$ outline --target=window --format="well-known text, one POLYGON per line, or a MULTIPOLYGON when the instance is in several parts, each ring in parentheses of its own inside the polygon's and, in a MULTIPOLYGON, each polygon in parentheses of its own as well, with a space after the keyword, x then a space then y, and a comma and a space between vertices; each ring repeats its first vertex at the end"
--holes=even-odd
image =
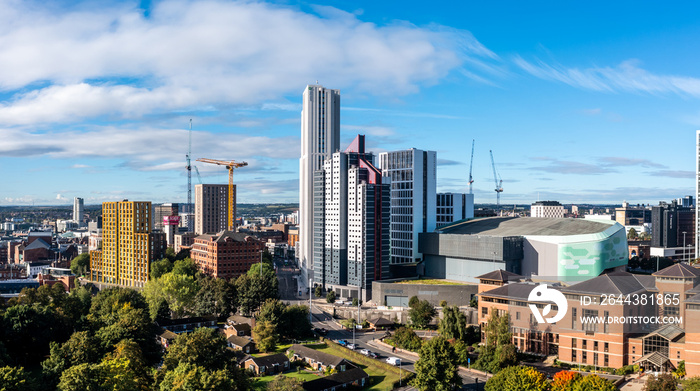
POLYGON ((577 308, 572 308, 572 319, 571 328, 575 330, 576 328, 577 310, 577 308))

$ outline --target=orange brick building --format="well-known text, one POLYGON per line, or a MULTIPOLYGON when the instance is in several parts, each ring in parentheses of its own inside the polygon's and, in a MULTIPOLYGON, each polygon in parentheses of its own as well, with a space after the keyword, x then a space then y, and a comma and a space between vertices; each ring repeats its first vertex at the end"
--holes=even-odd
POLYGON ((618 368, 635 363, 650 371, 672 371, 683 360, 688 376, 700 376, 700 294, 700 270, 686 264, 676 264, 651 275, 635 275, 624 272, 612 272, 569 286, 549 284, 547 289, 559 291, 566 298, 567 310, 563 318, 553 323, 539 323, 529 305, 534 305, 541 313, 549 305, 550 310, 545 319, 556 318, 560 308, 549 301, 531 300, 531 293, 539 284, 530 281, 521 282, 522 277, 500 271, 494 271, 479 277, 479 323, 484 326, 493 312, 509 314, 514 345, 521 351, 544 355, 557 355, 559 360, 573 364, 618 368), (665 320, 670 318, 680 321, 674 324, 665 320), (600 322, 589 322, 595 318, 600 322))
POLYGON ((201 235, 195 238, 190 255, 203 273, 214 277, 230 279, 235 278, 247 272, 254 263, 260 262, 261 252, 265 247, 264 243, 252 236, 243 233, 224 231, 217 234, 211 234, 201 235))

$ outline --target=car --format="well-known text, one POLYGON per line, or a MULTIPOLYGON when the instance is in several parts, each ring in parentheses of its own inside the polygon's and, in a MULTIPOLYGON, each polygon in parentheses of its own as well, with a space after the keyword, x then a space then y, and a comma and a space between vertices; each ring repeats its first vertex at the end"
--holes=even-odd
POLYGON ((321 328, 319 332, 320 335, 324 336, 328 334, 328 330, 324 328, 321 328))
POLYGON ((370 356, 369 355, 371 352, 367 349, 364 349, 360 350, 360 353, 366 356, 370 356))
POLYGON ((338 342, 337 343, 342 346, 346 346, 348 345, 348 341, 346 340, 338 340, 338 342))
POLYGON ((370 351, 368 355, 371 358, 378 359, 379 357, 379 355, 377 353, 373 352, 370 351))
POLYGON ((348 343, 346 347, 351 350, 353 350, 357 349, 357 345, 352 343, 348 343))
POLYGON ((398 366, 399 366, 401 362, 401 359, 397 357, 389 357, 385 360, 386 362, 387 363, 391 365, 398 366))

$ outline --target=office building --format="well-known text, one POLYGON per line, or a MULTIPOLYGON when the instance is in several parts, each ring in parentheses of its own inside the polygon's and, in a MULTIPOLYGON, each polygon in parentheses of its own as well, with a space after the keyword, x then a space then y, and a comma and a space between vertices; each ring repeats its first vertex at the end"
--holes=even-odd
POLYGON ((652 207, 651 215, 652 219, 651 230, 651 244, 650 255, 665 257, 686 261, 690 259, 695 251, 693 247, 693 238, 695 234, 695 211, 693 208, 680 206, 675 199, 670 204, 662 202, 657 206, 652 207))
POLYGON ((91 280, 96 283, 101 283, 132 287, 141 287, 148 281, 151 262, 161 258, 164 252, 164 234, 155 235, 151 229, 152 211, 150 202, 140 202, 124 200, 119 202, 104 202, 102 208, 103 223, 102 236, 102 250, 90 251, 91 280))
POLYGON ((373 164, 373 154, 365 152, 365 136, 359 135, 344 152, 336 152, 324 164, 324 169, 314 172, 314 275, 313 280, 327 289, 333 289, 342 297, 358 297, 366 301, 371 295, 372 281, 388 278, 389 256, 390 192, 389 177, 382 177, 381 172, 373 164))
POLYGON ((261 261, 262 252, 265 246, 263 242, 248 234, 229 231, 224 231, 219 233, 196 236, 190 255, 192 259, 203 273, 212 277, 231 279, 247 273, 252 265, 261 261))
MULTIPOLYGON (((540 311, 550 301, 533 299, 532 291, 541 285, 523 280, 522 276, 503 275, 493 272, 479 276, 479 322, 483 331, 492 313, 509 314, 513 342, 520 351, 546 356, 555 355, 560 361, 573 365, 619 368, 628 365, 638 365, 648 372, 672 372, 683 362, 688 377, 700 375, 700 334, 698 329, 700 321, 700 270, 687 264, 679 263, 649 275, 636 275, 624 272, 614 272, 568 286, 560 284, 548 285, 546 289, 560 292, 566 300, 566 313, 556 322, 537 323, 533 310, 540 311), (606 297, 621 297, 631 299, 609 302, 606 297), (590 319, 603 320, 594 322, 590 319)), ((553 319, 561 309, 559 305, 551 305, 551 313, 543 315, 548 319, 553 319)))
POLYGON ((299 174, 299 250, 297 254, 303 282, 313 277, 314 267, 314 257, 313 228, 315 211, 314 206, 314 172, 323 169, 324 161, 340 148, 340 90, 327 89, 319 85, 309 85, 303 92, 303 107, 301 115, 301 152, 299 174))
POLYGON ((84 200, 83 198, 75 197, 74 199, 73 212, 73 221, 74 221, 80 225, 82 225, 84 214, 84 200))
POLYGON ((166 204, 155 205, 153 208, 153 216, 154 220, 153 222, 153 226, 155 230, 164 231, 165 225, 169 223, 175 219, 170 219, 167 217, 174 216, 179 216, 179 203, 164 203, 166 204))
MULTIPOLYGON (((195 226, 194 230, 196 235, 202 235, 206 233, 217 233, 228 229, 228 185, 224 184, 200 184, 195 186, 195 226)), ((233 205, 234 209, 233 214, 235 221, 236 215, 236 184, 233 187, 233 205)))
POLYGON ((391 181, 391 264, 402 264, 420 262, 423 258, 418 249, 418 234, 424 232, 432 232, 436 227, 436 151, 424 151, 413 148, 408 150, 379 153, 379 167, 382 171, 382 175, 390 177, 391 181))
POLYGON ((474 216, 474 194, 447 193, 440 193, 436 195, 436 229, 461 220, 473 218, 474 216))
POLYGON ((537 201, 531 205, 531 217, 536 218, 564 218, 565 210, 563 206, 557 201, 537 201))

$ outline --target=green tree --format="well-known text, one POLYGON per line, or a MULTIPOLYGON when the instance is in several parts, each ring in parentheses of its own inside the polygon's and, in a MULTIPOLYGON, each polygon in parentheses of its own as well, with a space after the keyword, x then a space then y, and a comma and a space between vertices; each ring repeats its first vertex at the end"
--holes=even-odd
POLYGON ((302 383, 299 379, 282 375, 277 375, 272 381, 267 384, 266 391, 303 391, 302 383))
POLYGON ((544 375, 531 367, 517 366, 512 366, 504 369, 486 382, 485 391, 547 391, 548 385, 544 375))
POLYGON ((256 345, 259 350, 263 352, 268 352, 273 350, 276 348, 279 338, 276 330, 275 325, 268 321, 264 321, 260 322, 256 322, 256 326, 252 329, 253 338, 256 342, 256 345))
POLYGON ((358 298, 353 298, 352 301, 352 306, 356 307, 359 306, 359 302, 358 298))
MULTIPOLYGON (((669 373, 664 373, 657 376, 651 375, 647 378, 645 385, 645 391, 676 391, 678 384, 678 380, 669 373)), ((575 391, 587 391, 591 388, 584 389, 575 389, 575 391)))
POLYGON ((496 311, 492 311, 485 328, 486 342, 482 349, 478 359, 474 364, 474 368, 487 371, 495 374, 504 368, 517 365, 517 350, 512 343, 512 335, 510 332, 510 318, 508 313, 500 314, 496 311))
POLYGON ((187 258, 180 260, 176 260, 173 265, 172 273, 179 275, 184 275, 189 276, 194 278, 197 274, 199 270, 195 262, 189 258, 187 258))
POLYGON ((103 351, 99 340, 86 331, 80 331, 74 333, 65 343, 61 344, 51 341, 50 346, 50 356, 41 364, 46 382, 54 386, 58 383, 61 375, 65 370, 72 366, 84 363, 94 363, 98 361, 102 355, 103 351))
POLYGON ((411 307, 408 312, 412 325, 418 328, 425 328, 432 320, 437 314, 437 312, 433 306, 426 300, 420 300, 411 307))
POLYGON ((397 347, 413 351, 418 351, 421 347, 423 342, 421 338, 411 329, 407 327, 401 327, 397 329, 392 337, 392 340, 397 347))
POLYGON ((157 279, 165 274, 171 272, 173 268, 173 263, 167 258, 160 259, 162 260, 155 261, 151 263, 149 279, 153 280, 157 279))
POLYGON ((676 377, 681 378, 685 377, 686 373, 685 366, 685 362, 686 361, 682 360, 678 363, 678 365, 676 369, 673 373, 674 373, 676 377))
POLYGON ((424 343, 420 351, 420 358, 414 365, 416 373, 412 385, 422 391, 426 390, 435 391, 445 391, 452 390, 455 385, 462 385, 461 379, 458 374, 458 358, 451 344, 443 336, 438 336, 424 343))
POLYGON ((277 299, 267 299, 262 305, 256 318, 256 322, 270 322, 275 328, 275 333, 279 335, 283 335, 284 331, 290 327, 290 324, 285 317, 285 313, 288 306, 277 299))
POLYGON ((196 279, 191 275, 182 273, 182 275, 174 271, 167 273, 160 278, 155 280, 149 280, 144 287, 144 294, 151 308, 150 315, 154 316, 153 308, 158 308, 162 300, 166 301, 171 311, 174 312, 176 317, 181 317, 187 314, 194 312, 195 297, 200 288, 196 279))
POLYGON ((264 302, 269 299, 274 299, 279 297, 278 290, 278 281, 276 277, 270 279, 264 276, 244 274, 238 277, 235 283, 235 288, 237 293, 238 305, 240 311, 245 315, 249 315, 257 311, 264 302))
POLYGON ((160 391, 237 391, 246 389, 245 385, 237 385, 236 379, 231 377, 230 373, 223 369, 217 370, 208 370, 195 364, 187 363, 182 363, 172 371, 167 372, 159 388, 160 391))
POLYGON ((290 339, 300 339, 308 337, 311 333, 312 326, 309 319, 309 307, 305 305, 292 305, 286 307, 284 315, 285 322, 288 326, 282 334, 280 334, 290 339))
POLYGON ((630 228, 630 229, 627 234, 627 239, 631 240, 635 240, 638 239, 638 234, 636 230, 634 228, 630 228))
POLYGON ((327 303, 334 303, 336 300, 336 295, 335 291, 332 290, 327 293, 326 298, 327 303))
POLYGON ((462 313, 457 306, 445 306, 443 309, 443 316, 439 323, 438 328, 440 335, 441 335, 448 339, 454 339, 462 341, 466 341, 467 321, 465 314, 462 313))
POLYGON ((176 255, 173 248, 171 247, 167 247, 165 253, 165 259, 167 259, 172 262, 174 262, 176 259, 176 255))
POLYGON ((315 297, 319 298, 322 297, 323 293, 323 289, 321 285, 316 285, 314 289, 314 293, 315 297))
MULTIPOLYGON (((276 278, 276 274, 272 265, 267 263, 262 263, 262 276, 263 276, 269 279, 276 278)), ((260 276, 261 274, 260 270, 261 266, 260 262, 255 262, 257 263, 252 264, 250 268, 247 273, 247 274, 251 276, 256 275, 260 276)))
POLYGON ((616 391, 617 387, 610 381, 602 378, 596 375, 589 375, 584 377, 573 385, 573 391, 616 391))
POLYGON ((119 319, 119 315, 122 308, 127 304, 132 308, 148 310, 148 305, 145 299, 138 291, 127 288, 111 288, 99 292, 92 300, 88 318, 95 329, 115 323, 119 319))
POLYGON ((101 369, 96 364, 83 363, 69 368, 62 373, 60 377, 60 381, 57 388, 61 391, 108 391, 102 386, 105 376, 101 369))
POLYGON ((90 258, 89 253, 84 253, 77 256, 72 260, 70 264, 70 268, 72 273, 78 276, 82 276, 87 274, 90 270, 90 258))
POLYGON ((188 333, 180 334, 170 346, 167 351, 163 359, 163 364, 167 370, 172 370, 182 363, 198 365, 208 370, 226 369, 228 365, 232 365, 232 354, 227 348, 227 343, 224 335, 210 328, 198 328, 194 332, 188 333))
POLYGON ((420 299, 416 296, 412 296, 409 300, 408 304, 410 308, 412 308, 416 306, 420 301, 420 299))
POLYGON ((0 390, 5 391, 30 391, 34 389, 32 382, 29 376, 22 367, 16 367, 7 366, 3 367, 0 367, 0 390))
POLYGON ((700 376, 695 376, 697 377, 692 377, 683 381, 682 380, 683 390, 686 391, 700 391, 700 376))
POLYGON ((235 286, 224 279, 220 278, 214 278, 207 276, 203 276, 198 281, 200 288, 197 292, 194 299, 194 311, 197 316, 215 315, 221 318, 227 317, 231 314, 236 312, 236 297, 235 286))
POLYGON ((18 305, 10 307, 5 311, 2 317, 4 340, 8 355, 14 359, 15 363, 24 366, 32 366, 38 364, 50 351, 50 341, 56 341, 60 343, 68 339, 72 331, 71 327, 67 319, 50 306, 35 305, 31 306, 27 305, 18 305))

